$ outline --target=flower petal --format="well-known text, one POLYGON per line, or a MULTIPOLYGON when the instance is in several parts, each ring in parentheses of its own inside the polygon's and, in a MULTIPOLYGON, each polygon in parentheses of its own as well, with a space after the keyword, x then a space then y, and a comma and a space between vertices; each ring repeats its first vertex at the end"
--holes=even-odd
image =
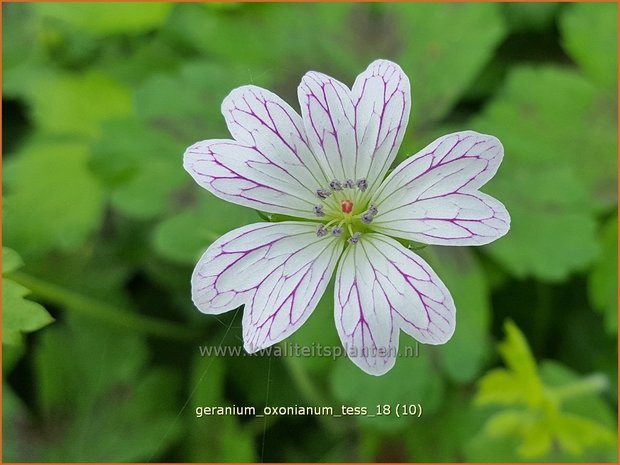
POLYGON ((328 180, 311 151, 307 142, 300 116, 275 94, 254 86, 245 86, 232 91, 222 104, 222 111, 234 140, 209 140, 196 143, 185 151, 184 166, 199 184, 217 196, 231 202, 273 213, 281 213, 304 218, 316 218, 312 208, 316 203, 316 190, 328 185, 328 180))
POLYGON ((371 186, 379 179, 383 178, 396 156, 404 135, 408 122, 411 104, 410 85, 408 78, 397 64, 386 60, 376 60, 361 74, 357 78, 352 89, 353 99, 356 110, 356 132, 359 143, 356 161, 356 178, 365 177, 371 186))
POLYGON ((353 179, 366 178, 370 186, 385 173, 394 159, 402 141, 410 111, 410 87, 408 79, 399 66, 386 60, 376 60, 357 78, 352 90, 342 83, 321 73, 309 72, 302 79, 298 92, 304 123, 310 144, 328 173, 335 179, 353 179))
POLYGON ((312 71, 305 74, 298 88, 298 95, 305 127, 312 150, 319 158, 324 168, 333 179, 344 180, 355 175, 355 156, 357 150, 355 124, 355 112, 349 88, 342 83, 322 73, 312 71))
POLYGON ((503 158, 503 148, 498 139, 471 131, 464 131, 441 137, 397 167, 383 183, 373 197, 373 202, 377 205, 379 212, 372 224, 375 231, 428 244, 451 245, 482 245, 493 241, 506 234, 510 225, 510 216, 501 202, 477 190, 495 174, 503 158))
POLYGON ((330 180, 322 170, 321 166, 311 149, 306 136, 302 119, 297 112, 279 97, 270 91, 254 86, 243 86, 232 91, 223 102, 222 109, 228 128, 234 139, 255 147, 294 176, 304 186, 308 186, 313 193, 317 189, 325 187, 330 180))
POLYGON ((219 314, 245 304, 243 323, 244 348, 252 353, 279 342, 294 332, 304 323, 316 306, 328 283, 342 249, 343 241, 330 237, 317 237, 315 224, 301 222, 284 222, 280 223, 257 223, 231 231, 212 244, 198 262, 192 277, 192 298, 199 311, 210 314, 219 314))
POLYGON ((218 197, 237 204, 273 213, 279 213, 304 218, 317 218, 313 211, 313 194, 295 179, 280 165, 270 160, 261 152, 254 147, 248 146, 233 140, 207 140, 196 143, 187 149, 184 156, 184 167, 192 176, 197 183, 218 197))
POLYGON ((337 271, 335 289, 335 316, 337 329, 342 342, 352 361, 368 374, 382 375, 393 367, 398 349, 399 328, 422 343, 437 344, 445 343, 452 336, 455 326, 455 308, 451 295, 442 282, 427 264, 418 256, 389 237, 374 233, 364 234, 359 242, 345 250, 337 271))

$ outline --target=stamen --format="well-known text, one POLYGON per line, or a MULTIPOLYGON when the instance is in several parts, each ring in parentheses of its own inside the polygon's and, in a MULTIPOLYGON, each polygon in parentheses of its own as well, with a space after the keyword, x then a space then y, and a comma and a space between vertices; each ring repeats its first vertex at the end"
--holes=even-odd
POLYGON ((370 212, 365 212, 361 217, 361 219, 362 223, 366 224, 370 224, 375 216, 370 213, 370 212))
POLYGON ((352 179, 347 179, 344 183, 344 187, 349 188, 354 188, 355 186, 355 181, 352 179))
POLYGON ((376 216, 378 213, 378 209, 376 205, 375 204, 371 204, 368 209, 368 214, 369 212, 372 216, 376 216))
POLYGON ((323 206, 321 205, 315 205, 314 208, 314 212, 317 217, 324 217, 325 215, 324 211, 323 210, 323 206))
POLYGON ((329 187, 334 191, 341 191, 343 187, 341 182, 337 180, 333 180, 329 183, 329 187))
POLYGON ((358 189, 363 192, 367 189, 368 185, 366 179, 364 178, 360 178, 362 179, 358 179, 356 184, 357 184, 358 189))
POLYGON ((355 233, 351 235, 351 236, 348 240, 349 243, 353 245, 358 243, 360 239, 361 235, 361 233, 359 232, 355 232, 355 233))
POLYGON ((325 199, 331 195, 333 193, 328 189, 321 188, 316 191, 316 195, 321 199, 325 199))
POLYGON ((340 237, 343 233, 343 229, 341 226, 337 226, 332 229, 332 235, 336 237, 340 237))
POLYGON ((328 234, 328 230, 325 225, 321 224, 317 227, 316 235, 319 237, 323 237, 327 235, 328 234))

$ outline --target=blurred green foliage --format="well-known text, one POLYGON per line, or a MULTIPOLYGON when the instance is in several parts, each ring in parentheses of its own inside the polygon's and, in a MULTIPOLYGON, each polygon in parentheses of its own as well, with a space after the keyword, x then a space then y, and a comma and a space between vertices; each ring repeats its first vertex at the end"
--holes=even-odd
MULTIPOLYGON (((257 4, 86 4, 36 3, 3 6, 3 310, 3 461, 529 461, 616 461, 617 359, 617 5, 611 3, 257 4), (248 83, 267 87, 295 106, 298 79, 312 68, 349 83, 376 57, 398 61, 412 81, 413 110, 399 161, 449 131, 471 129, 499 136, 506 153, 503 165, 485 190, 505 203, 513 218, 508 236, 483 248, 425 248, 418 251, 447 283, 458 307, 458 325, 452 341, 440 347, 419 346, 418 357, 399 359, 393 371, 380 378, 368 377, 345 358, 201 357, 198 346, 240 346, 241 311, 204 318, 190 301, 189 278, 197 258, 220 234, 261 219, 257 212, 223 202, 196 186, 182 168, 183 149, 198 140, 229 137, 219 107, 232 88, 248 83), (367 407, 372 414, 378 405, 419 404, 423 406, 423 416, 279 417, 267 418, 195 417, 196 406, 314 405, 367 407), (495 350, 507 318, 507 339, 495 350)), ((304 345, 338 346, 330 287, 310 319, 288 342, 304 345)), ((402 336, 401 351, 416 342, 402 336)))
POLYGON ((2 256, 3 271, 2 280, 2 306, 5 310, 2 320, 3 369, 4 373, 10 371, 15 361, 20 357, 24 347, 24 334, 38 330, 54 321, 47 311, 39 304, 24 298, 30 291, 3 274, 14 272, 23 266, 21 259, 14 250, 2 247, 2 256))
POLYGON ((489 441, 487 447, 497 439, 512 441, 516 459, 523 458, 535 459, 553 454, 556 461, 569 461, 571 456, 581 454, 584 449, 594 447, 615 449, 616 441, 613 418, 595 395, 607 387, 607 380, 600 373, 580 379, 563 367, 550 362, 544 368, 551 385, 546 385, 544 374, 539 372, 524 336, 512 322, 505 324, 506 340, 500 344, 499 350, 508 369, 495 368, 480 379, 480 389, 475 399, 479 405, 499 405, 508 407, 490 417, 485 424, 485 430, 480 436, 481 441, 489 441), (572 412, 564 405, 576 399, 582 404, 590 401, 595 407, 578 413, 572 412), (605 424, 599 423, 602 415, 605 424))

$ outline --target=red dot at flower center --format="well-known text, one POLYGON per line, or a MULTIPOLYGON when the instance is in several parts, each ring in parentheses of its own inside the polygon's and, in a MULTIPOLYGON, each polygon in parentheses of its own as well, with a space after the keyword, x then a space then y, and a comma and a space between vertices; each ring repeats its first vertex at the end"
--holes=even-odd
POLYGON ((341 203, 341 208, 343 213, 348 214, 352 212, 353 208, 353 202, 350 200, 342 200, 341 203))

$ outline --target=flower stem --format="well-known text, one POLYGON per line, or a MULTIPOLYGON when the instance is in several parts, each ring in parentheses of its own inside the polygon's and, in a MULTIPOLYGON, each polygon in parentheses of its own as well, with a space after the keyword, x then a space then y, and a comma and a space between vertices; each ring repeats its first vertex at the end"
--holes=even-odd
POLYGON ((199 333, 193 331, 179 324, 141 315, 131 311, 119 308, 64 288, 60 286, 22 272, 13 272, 7 276, 17 283, 29 289, 33 295, 43 301, 61 306, 68 311, 72 311, 90 316, 101 321, 113 324, 137 332, 167 339, 190 341, 199 337, 199 333))

